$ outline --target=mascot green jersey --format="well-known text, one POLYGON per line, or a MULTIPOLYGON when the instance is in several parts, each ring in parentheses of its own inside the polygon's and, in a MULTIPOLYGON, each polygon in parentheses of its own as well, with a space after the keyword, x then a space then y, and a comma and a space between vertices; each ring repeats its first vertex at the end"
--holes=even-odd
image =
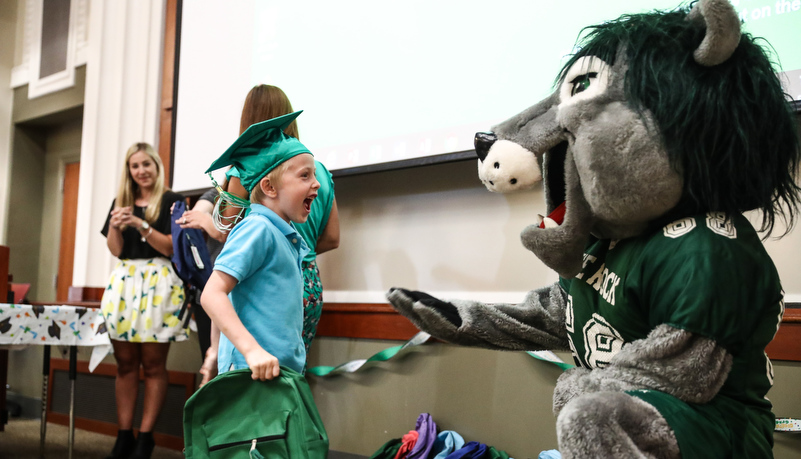
POLYGON ((772 457, 774 418, 766 395, 772 384, 772 368, 764 349, 777 331, 784 307, 780 279, 753 226, 742 214, 749 210, 762 217, 760 231, 770 234, 778 220, 791 229, 798 207, 800 190, 795 180, 801 153, 792 111, 768 56, 759 41, 741 31, 739 18, 727 0, 702 0, 685 9, 632 15, 588 28, 576 54, 565 64, 552 95, 475 138, 480 178, 490 191, 505 192, 520 189, 542 177, 549 215, 522 231, 522 244, 561 276, 558 283, 531 291, 522 304, 489 304, 465 300, 441 300, 424 293, 395 288, 386 295, 394 307, 420 328, 441 339, 458 344, 508 350, 570 349, 578 366, 558 378, 553 401, 560 450, 564 458, 687 458, 772 457))

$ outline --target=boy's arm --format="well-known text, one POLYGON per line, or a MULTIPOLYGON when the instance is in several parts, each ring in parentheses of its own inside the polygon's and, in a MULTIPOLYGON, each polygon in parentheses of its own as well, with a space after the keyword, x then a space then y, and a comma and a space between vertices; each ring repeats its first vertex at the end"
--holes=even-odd
POLYGON ((212 320, 210 332, 210 339, 211 343, 204 356, 204 360, 199 372, 203 376, 200 385, 201 387, 215 377, 218 373, 218 349, 220 332, 215 323, 212 320))
POLYGON ((272 379, 279 375, 280 369, 278 360, 262 348, 245 327, 236 313, 229 299, 228 295, 237 284, 237 280, 228 274, 215 270, 207 282, 201 297, 201 304, 220 332, 224 334, 243 355, 249 367, 253 373, 251 378, 262 380, 272 379))

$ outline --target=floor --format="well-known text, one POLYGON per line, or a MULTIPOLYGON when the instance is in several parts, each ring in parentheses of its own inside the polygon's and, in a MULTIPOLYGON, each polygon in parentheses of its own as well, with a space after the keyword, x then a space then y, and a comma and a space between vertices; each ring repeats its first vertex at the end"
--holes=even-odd
MULTIPOLYGON (((40 424, 38 419, 11 418, 5 427, 5 431, 0 432, 0 459, 64 459, 68 457, 68 428, 64 426, 48 423, 46 434, 45 455, 40 457, 40 424)), ((114 444, 115 438, 107 435, 76 429, 74 443, 73 458, 80 459, 103 459, 110 451, 114 444)), ((184 457, 181 452, 160 447, 156 447, 151 459, 180 459, 184 457)), ((327 459, 369 459, 366 456, 334 451, 330 451, 327 459)))

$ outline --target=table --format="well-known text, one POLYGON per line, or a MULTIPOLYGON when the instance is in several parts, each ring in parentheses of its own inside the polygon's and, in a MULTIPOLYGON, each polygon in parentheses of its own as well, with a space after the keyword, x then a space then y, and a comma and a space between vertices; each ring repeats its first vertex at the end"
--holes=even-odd
POLYGON ((89 365, 90 372, 94 370, 107 354, 111 352, 111 344, 104 319, 99 310, 75 305, 11 304, 0 303, 0 347, 20 348, 30 345, 45 345, 43 369, 43 389, 40 440, 40 447, 43 454, 46 431, 46 408, 49 373, 50 346, 55 345, 70 346, 70 366, 69 370, 70 396, 68 454, 71 459, 74 445, 74 404, 77 357, 77 346, 94 346, 89 365))

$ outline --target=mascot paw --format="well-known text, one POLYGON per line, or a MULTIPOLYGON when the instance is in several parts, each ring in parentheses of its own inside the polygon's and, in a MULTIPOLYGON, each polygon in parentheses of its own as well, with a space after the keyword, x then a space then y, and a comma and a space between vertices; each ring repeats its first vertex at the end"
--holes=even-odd
POLYGON ((456 329, 462 325, 462 319, 456 307, 452 304, 438 299, 426 293, 417 291, 411 291, 399 288, 391 288, 387 294, 387 298, 395 309, 408 318, 422 330, 427 331, 429 327, 437 327, 441 326, 443 321, 449 325, 449 328, 456 329))
POLYGON ((557 416, 564 406, 574 398, 582 393, 580 384, 580 379, 589 374, 590 370, 585 368, 577 367, 566 371, 558 378, 554 392, 553 399, 553 413, 557 416))

